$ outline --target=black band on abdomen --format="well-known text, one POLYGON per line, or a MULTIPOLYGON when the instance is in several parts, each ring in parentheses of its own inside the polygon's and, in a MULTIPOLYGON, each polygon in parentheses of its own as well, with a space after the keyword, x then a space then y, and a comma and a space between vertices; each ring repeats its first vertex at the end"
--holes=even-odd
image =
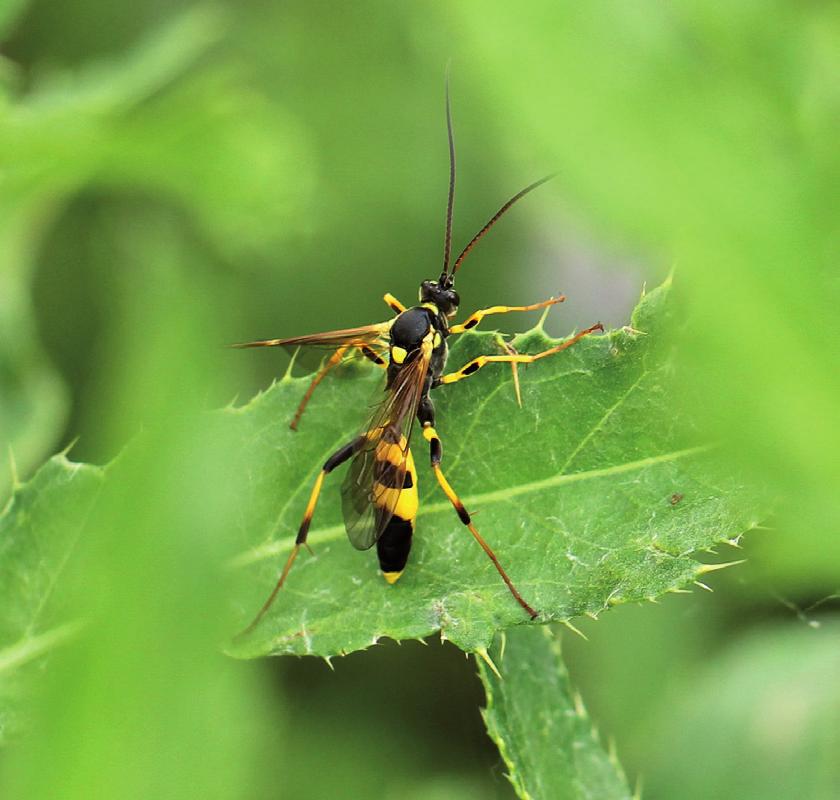
POLYGON ((413 527, 411 522, 394 515, 390 520, 377 542, 377 552, 381 570, 385 573, 401 572, 405 566, 410 552, 413 532, 413 527))

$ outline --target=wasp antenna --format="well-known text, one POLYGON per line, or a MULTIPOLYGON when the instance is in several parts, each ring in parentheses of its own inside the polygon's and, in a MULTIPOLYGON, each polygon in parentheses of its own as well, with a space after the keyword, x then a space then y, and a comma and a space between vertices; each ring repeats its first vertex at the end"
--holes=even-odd
POLYGON ((463 250, 455 261, 451 271, 453 275, 458 269, 460 265, 472 249, 478 242, 507 211, 519 200, 532 191, 553 178, 556 174, 552 174, 542 178, 527 186, 512 197, 499 209, 472 239, 463 250))
POLYGON ((456 161, 455 146, 452 120, 450 94, 450 65, 447 63, 445 83, 445 106, 450 165, 448 197, 446 214, 443 269, 441 274, 446 275, 449 270, 451 251, 451 236, 456 176, 456 161))

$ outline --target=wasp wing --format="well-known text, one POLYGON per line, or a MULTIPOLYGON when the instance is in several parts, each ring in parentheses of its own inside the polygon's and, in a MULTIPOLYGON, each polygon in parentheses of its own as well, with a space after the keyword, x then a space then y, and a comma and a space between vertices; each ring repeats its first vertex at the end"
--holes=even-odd
POLYGON ((341 347, 360 347, 367 346, 379 351, 387 347, 387 335, 392 322, 385 322, 372 325, 326 332, 304 336, 281 339, 268 339, 232 344, 233 348, 273 347, 277 346, 293 348, 300 347, 310 347, 334 349, 341 347))
POLYGON ((404 485, 412 428, 420 401, 423 397, 432 346, 425 342, 421 347, 409 354, 388 390, 388 395, 375 409, 362 435, 366 441, 354 457, 342 487, 342 506, 346 530, 351 543, 359 550, 367 550, 377 541, 393 515, 404 485))

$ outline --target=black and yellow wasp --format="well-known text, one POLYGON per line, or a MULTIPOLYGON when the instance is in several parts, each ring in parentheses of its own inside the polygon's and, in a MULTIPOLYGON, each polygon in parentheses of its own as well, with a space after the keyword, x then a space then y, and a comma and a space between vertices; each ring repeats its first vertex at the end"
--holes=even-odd
POLYGON ((364 551, 376 545, 381 571, 390 585, 398 581, 409 557, 418 506, 418 480, 410 445, 415 418, 430 449, 431 466, 438 483, 466 527, 490 559, 515 599, 532 619, 539 614, 519 593, 494 553, 473 524, 470 515, 442 472, 442 443, 435 427, 435 410, 430 390, 465 379, 492 363, 527 364, 562 351, 593 332, 604 330, 599 323, 542 352, 527 356, 507 347, 507 355, 481 355, 454 372, 445 373, 449 337, 476 327, 486 315, 542 309, 565 300, 562 295, 527 306, 495 306, 476 311, 460 324, 450 324, 461 302, 454 288, 454 276, 471 250, 512 205, 550 178, 535 181, 508 200, 469 242, 457 258, 451 263, 451 233, 455 185, 455 151, 449 91, 446 87, 446 115, 450 161, 449 187, 445 227, 443 268, 438 280, 424 280, 419 287, 419 304, 408 309, 389 293, 383 298, 397 316, 387 322, 299 337, 246 342, 234 347, 327 347, 335 350, 311 382, 290 424, 295 430, 310 398, 327 373, 344 359, 358 353, 386 370, 385 394, 359 435, 328 457, 313 486, 294 545, 274 589, 245 633, 253 629, 268 609, 283 585, 307 536, 325 476, 347 461, 351 463, 342 487, 342 507, 346 531, 353 546, 364 551))

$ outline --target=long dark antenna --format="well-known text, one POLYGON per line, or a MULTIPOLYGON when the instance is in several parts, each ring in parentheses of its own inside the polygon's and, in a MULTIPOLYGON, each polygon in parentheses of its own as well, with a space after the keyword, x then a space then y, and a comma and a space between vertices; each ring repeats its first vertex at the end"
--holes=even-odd
POLYGON ((506 202, 481 229, 466 246, 455 261, 452 268, 451 274, 454 275, 463 261, 471 250, 478 242, 504 214, 507 210, 523 197, 555 176, 551 174, 529 185, 520 191, 506 202))
POLYGON ((450 164, 449 187, 446 217, 444 251, 444 257, 442 274, 448 274, 451 252, 451 233, 454 203, 454 199, 456 175, 456 162, 454 136, 453 131, 451 110, 449 80, 449 65, 447 65, 445 85, 445 94, 446 116, 450 164))

